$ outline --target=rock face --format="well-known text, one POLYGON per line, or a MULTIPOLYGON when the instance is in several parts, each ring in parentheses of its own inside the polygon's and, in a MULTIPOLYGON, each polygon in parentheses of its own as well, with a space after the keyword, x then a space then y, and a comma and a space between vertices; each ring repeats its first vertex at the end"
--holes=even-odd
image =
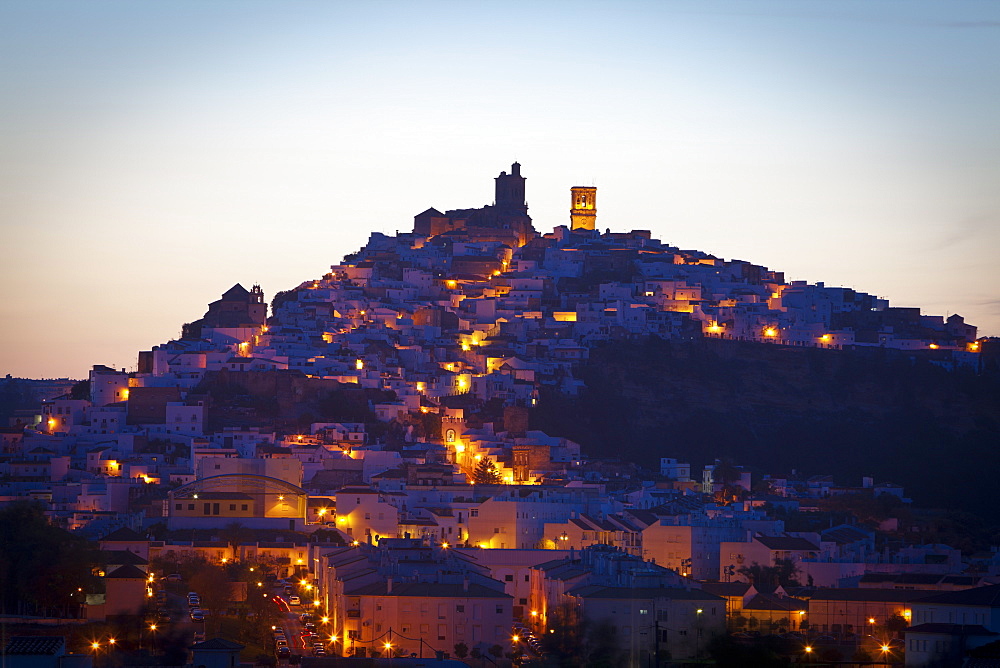
POLYGON ((1000 441, 1000 373, 949 372, 893 351, 852 352, 767 346, 710 339, 683 342, 652 339, 643 343, 621 343, 595 348, 580 374, 588 388, 579 398, 545 394, 533 416, 533 427, 579 441, 591 456, 616 456, 655 468, 660 457, 677 457, 697 465, 709 463, 716 457, 731 457, 766 472, 785 473, 792 469, 831 474, 857 485, 862 474, 899 483, 917 503, 975 511, 988 501, 994 445, 1000 441))

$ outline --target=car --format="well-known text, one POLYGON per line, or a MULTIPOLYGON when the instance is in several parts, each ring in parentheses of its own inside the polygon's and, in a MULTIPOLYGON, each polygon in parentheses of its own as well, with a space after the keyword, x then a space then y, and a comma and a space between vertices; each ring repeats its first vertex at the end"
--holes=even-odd
POLYGON ((197 643, 197 642, 201 642, 205 641, 205 636, 204 632, 195 632, 193 635, 193 641, 197 643))
POLYGON ((325 656, 326 654, 325 648, 321 647, 314 647, 312 650, 312 654, 315 656, 325 656))
POLYGON ((300 622, 308 622, 312 621, 316 618, 312 613, 308 612, 303 612, 300 616, 300 622))
POLYGON ((304 623, 304 628, 312 632, 316 632, 316 627, 315 623, 309 622, 304 623))
POLYGON ((204 621, 205 616, 203 611, 199 608, 193 608, 189 614, 192 621, 204 621))
POLYGON ((287 648, 289 646, 287 642, 288 641, 283 638, 279 639, 278 638, 275 642, 276 647, 280 648, 281 647, 285 647, 287 648))
POLYGON ((296 606, 301 605, 301 600, 299 596, 294 596, 294 595, 289 597, 289 602, 288 600, 289 605, 291 605, 296 606))
POLYGON ((168 575, 166 579, 169 581, 173 581, 178 582, 182 580, 181 574, 177 573, 172 573, 168 575))
POLYGON ((286 646, 282 646, 277 648, 276 653, 279 658, 288 658, 292 655, 290 649, 286 646))

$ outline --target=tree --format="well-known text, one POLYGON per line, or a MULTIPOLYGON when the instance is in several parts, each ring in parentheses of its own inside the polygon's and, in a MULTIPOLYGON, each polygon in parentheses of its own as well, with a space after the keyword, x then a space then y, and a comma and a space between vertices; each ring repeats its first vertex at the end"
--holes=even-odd
POLYGON ((244 539, 246 539, 248 532, 242 523, 234 521, 225 525, 221 533, 221 537, 227 542, 231 549, 231 559, 235 561, 239 556, 239 546, 244 539))
POLYGON ((466 658, 469 654, 469 649, 468 645, 463 642, 458 642, 454 646, 455 655, 460 659, 466 658))
POLYGON ((206 612, 206 636, 209 632, 208 626, 212 627, 212 633, 218 633, 220 622, 218 617, 226 611, 232 599, 232 585, 229 581, 224 570, 219 565, 204 562, 189 580, 192 590, 198 592, 201 602, 201 606, 206 612))
POLYGON ((473 473, 473 480, 475 484, 484 485, 491 485, 500 484, 501 480, 495 465, 490 458, 484 456, 480 461, 473 473))
POLYGON ((48 523, 42 505, 32 502, 24 501, 14 503, 0 511, 0 611, 16 614, 33 614, 74 616, 86 593, 93 593, 100 585, 99 580, 93 576, 98 559, 97 550, 84 540, 48 523))
POLYGON ((774 566, 763 566, 756 562, 738 569, 738 573, 746 577, 751 583, 758 587, 780 587, 801 586, 796 577, 798 569, 791 559, 776 559, 774 566))

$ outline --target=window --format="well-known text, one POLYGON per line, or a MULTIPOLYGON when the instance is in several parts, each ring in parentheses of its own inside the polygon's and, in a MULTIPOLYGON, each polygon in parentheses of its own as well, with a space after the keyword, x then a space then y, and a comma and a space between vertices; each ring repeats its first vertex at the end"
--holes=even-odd
POLYGON ((460 613, 464 613, 465 611, 465 606, 463 605, 456 605, 456 612, 460 613))
POLYGON ((497 605, 496 608, 496 614, 500 615, 504 614, 504 609, 502 605, 497 605))
POLYGON ((178 504, 175 504, 175 510, 182 510, 182 504, 178 504))
POLYGON ((248 504, 242 504, 241 506, 241 510, 243 511, 247 511, 248 509, 248 504))
POLYGON ((504 577, 504 581, 507 582, 512 582, 514 578, 514 576, 512 575, 505 575, 504 577))
POLYGON ((470 517, 478 517, 479 515, 478 509, 470 509, 469 514, 470 517))
POLYGON ((188 510, 190 511, 194 511, 195 507, 195 504, 191 503, 192 504, 188 504, 188 510))
POLYGON ((229 509, 231 511, 235 511, 236 509, 236 504, 230 504, 229 509))

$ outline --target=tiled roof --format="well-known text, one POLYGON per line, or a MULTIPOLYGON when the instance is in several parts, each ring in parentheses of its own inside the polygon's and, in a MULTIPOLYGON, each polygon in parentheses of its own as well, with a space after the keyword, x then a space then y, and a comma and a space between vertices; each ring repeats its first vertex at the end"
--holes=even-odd
POLYGON ((793 550, 806 551, 818 551, 820 548, 804 538, 784 536, 757 536, 756 540, 769 549, 787 551, 793 550))
POLYGON ((770 595, 756 594, 744 605, 744 609, 751 610, 762 610, 795 611, 806 610, 808 606, 805 601, 790 597, 783 597, 770 595))
POLYGON ((115 564, 122 565, 126 564, 139 565, 149 564, 147 560, 127 550, 107 550, 103 552, 104 562, 108 564, 115 564))
POLYGON ((117 568, 106 575, 106 578, 111 579, 145 579, 148 575, 143 571, 130 563, 117 568))
POLYGON ((14 636, 9 639, 4 649, 4 655, 53 655, 64 652, 65 644, 65 638, 60 636, 14 636))
POLYGON ((992 586, 977 587, 959 591, 949 592, 928 596, 920 600, 921 603, 976 606, 981 607, 1000 608, 1000 585, 990 585, 992 586))
POLYGON ((908 602, 923 598, 932 592, 924 590, 887 589, 865 588, 823 588, 815 590, 809 598, 816 601, 860 601, 883 602, 908 602))

